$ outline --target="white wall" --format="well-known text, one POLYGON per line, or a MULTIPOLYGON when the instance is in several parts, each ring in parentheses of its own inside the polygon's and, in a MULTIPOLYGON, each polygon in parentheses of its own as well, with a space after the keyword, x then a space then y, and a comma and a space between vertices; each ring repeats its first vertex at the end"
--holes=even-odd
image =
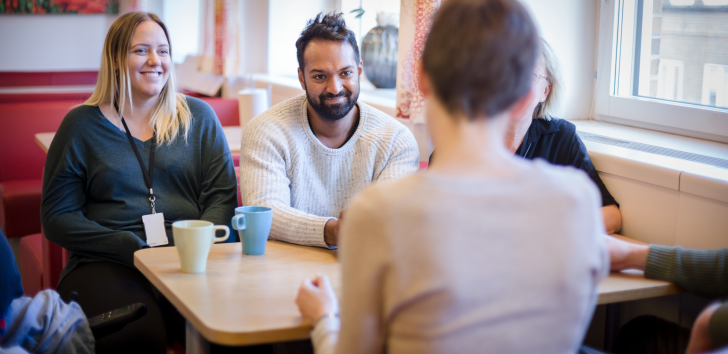
POLYGON ((269 22, 269 0, 243 0, 239 4, 241 14, 240 29, 240 74, 255 73, 264 73, 268 71, 268 40, 269 36, 267 31, 269 22))
POLYGON ((565 91, 560 118, 571 119, 585 119, 589 117, 592 103, 595 66, 595 54, 596 38, 598 27, 598 1, 592 0, 520 0, 530 8, 541 31, 542 35, 550 44, 559 58, 565 83, 565 91))
POLYGON ((99 69, 103 44, 106 34, 112 23, 116 20, 117 16, 111 15, 0 15, 0 67, 0 71, 74 71, 95 70, 99 69))
POLYGON ((271 15, 268 21, 268 36, 270 44, 268 48, 268 69, 270 74, 277 75, 296 77, 298 68, 295 43, 308 20, 315 17, 317 13, 337 10, 338 0, 309 0, 305 1, 293 0, 269 0, 269 11, 271 15))
POLYGON ((198 50, 201 15, 200 16, 201 0, 165 0, 161 17, 166 26, 170 36, 173 58, 173 63, 182 63, 188 55, 196 55, 198 50))
MULTIPOLYGON (((119 15, 90 14, 88 15, 56 14, 54 15, 0 15, 0 66, 0 71, 94 71, 99 69, 104 40, 109 29, 119 15)), ((169 0, 150 0, 146 2, 146 10, 157 14, 165 21, 165 3, 173 3, 169 0)), ((174 4, 178 6, 174 11, 181 11, 182 7, 201 0, 174 0, 174 4)), ((120 0, 120 15, 128 11, 128 0, 120 0)), ((180 32, 181 26, 173 26, 174 30, 170 29, 170 35, 174 41, 176 32, 180 32)), ((185 33, 177 36, 182 40, 189 35, 185 33)), ((198 26, 187 22, 187 26, 198 26)), ((177 59, 177 50, 174 57, 177 59)))

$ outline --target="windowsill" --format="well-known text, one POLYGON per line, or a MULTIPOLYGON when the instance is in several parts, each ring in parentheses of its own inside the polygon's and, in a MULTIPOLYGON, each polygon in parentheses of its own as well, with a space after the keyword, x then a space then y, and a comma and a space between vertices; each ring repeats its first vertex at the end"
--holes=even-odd
MULTIPOLYGON (((594 165, 598 171, 631 179, 728 203, 728 169, 691 161, 634 150, 602 143, 584 140, 594 165)), ((728 160, 728 144, 721 143, 603 122, 584 120, 574 120, 577 130, 622 140, 626 140, 728 160)))

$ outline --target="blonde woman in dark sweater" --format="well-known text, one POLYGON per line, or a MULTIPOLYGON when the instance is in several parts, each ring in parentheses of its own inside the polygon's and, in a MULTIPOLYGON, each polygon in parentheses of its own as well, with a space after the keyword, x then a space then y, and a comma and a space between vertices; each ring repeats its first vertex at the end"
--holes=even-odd
POLYGON ((133 265, 133 253, 140 249, 163 244, 175 245, 170 223, 185 219, 202 219, 218 224, 229 224, 237 205, 235 173, 231 155, 221 126, 213 110, 207 103, 177 92, 170 40, 165 26, 156 15, 144 12, 130 12, 119 17, 111 27, 105 41, 97 85, 89 100, 67 113, 49 149, 44 172, 41 215, 45 237, 69 250, 69 260, 61 274, 57 290, 67 301, 71 292, 79 292, 78 301, 87 316, 95 316, 107 311, 139 302, 146 303, 148 313, 117 331, 96 341, 96 350, 100 353, 165 353, 168 331, 184 332, 184 321, 174 321, 174 310, 133 265), (143 217, 152 213, 159 229, 166 229, 166 237, 161 231, 156 239, 149 234, 143 217))

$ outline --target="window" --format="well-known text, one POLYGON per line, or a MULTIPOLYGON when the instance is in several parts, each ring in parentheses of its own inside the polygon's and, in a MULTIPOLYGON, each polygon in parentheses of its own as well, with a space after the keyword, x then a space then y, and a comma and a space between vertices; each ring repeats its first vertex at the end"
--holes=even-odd
POLYGON ((604 120, 721 141, 728 142, 728 52, 728 0, 603 0, 600 24, 599 60, 597 73, 596 114, 604 120))
MULTIPOLYGON (((659 63, 655 96, 653 97, 676 101, 684 101, 683 97, 684 75, 684 65, 681 60, 659 59, 659 63)), ((645 91, 652 88, 651 87, 647 87, 645 91)), ((645 96, 651 93, 645 92, 645 96)))

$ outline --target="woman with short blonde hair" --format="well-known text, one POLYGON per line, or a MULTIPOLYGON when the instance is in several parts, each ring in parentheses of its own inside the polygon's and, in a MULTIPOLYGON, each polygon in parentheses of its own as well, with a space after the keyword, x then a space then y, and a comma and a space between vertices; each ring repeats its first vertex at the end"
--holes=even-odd
MULTIPOLYGON (((532 81, 532 89, 535 93, 529 101, 528 108, 523 115, 511 117, 505 139, 506 147, 514 154, 526 159, 542 158, 553 164, 573 166, 586 172, 590 178, 599 189, 602 197, 602 206, 601 210, 606 232, 611 234, 619 231, 622 225, 621 216, 618 203, 605 186, 591 162, 585 146, 576 133, 576 127, 566 120, 555 117, 562 99, 564 86, 558 59, 550 45, 541 37, 540 44, 540 54, 533 72, 532 81)), ((432 164, 435 155, 434 150, 429 159, 432 164)))
POLYGON ((601 209, 606 233, 617 233, 621 228, 621 215, 618 203, 610 193, 599 176, 590 159, 585 146, 576 133, 576 127, 567 120, 556 118, 557 109, 562 99, 564 88, 558 59, 550 45, 542 38, 540 42, 540 55, 533 73, 532 89, 536 93, 529 103, 530 109, 521 116, 510 118, 505 142, 507 147, 515 154, 526 159, 542 158, 553 164, 560 165, 573 166, 586 172, 590 178, 599 189, 602 198, 601 209))
POLYGON ((543 65, 545 72, 545 76, 544 80, 548 81, 549 92, 543 102, 539 102, 534 109, 533 114, 533 119, 542 118, 548 120, 557 113, 563 94, 563 81, 558 59, 549 44, 543 39, 541 39, 540 46, 540 51, 539 64, 543 65))
POLYGON ((49 149, 45 167, 41 213, 43 228, 47 238, 69 250, 69 259, 60 276, 58 291, 66 301, 74 291, 78 293, 78 301, 88 317, 135 303, 146 303, 147 314, 110 334, 97 338, 96 351, 106 353, 164 353, 169 333, 181 334, 185 322, 174 322, 174 310, 133 265, 133 253, 142 248, 175 244, 170 223, 184 219, 201 219, 217 224, 229 224, 237 204, 235 173, 231 155, 221 126, 212 108, 203 101, 177 92, 169 33, 160 19, 152 13, 132 12, 120 16, 111 27, 105 40, 97 85, 91 97, 66 115, 49 149))

